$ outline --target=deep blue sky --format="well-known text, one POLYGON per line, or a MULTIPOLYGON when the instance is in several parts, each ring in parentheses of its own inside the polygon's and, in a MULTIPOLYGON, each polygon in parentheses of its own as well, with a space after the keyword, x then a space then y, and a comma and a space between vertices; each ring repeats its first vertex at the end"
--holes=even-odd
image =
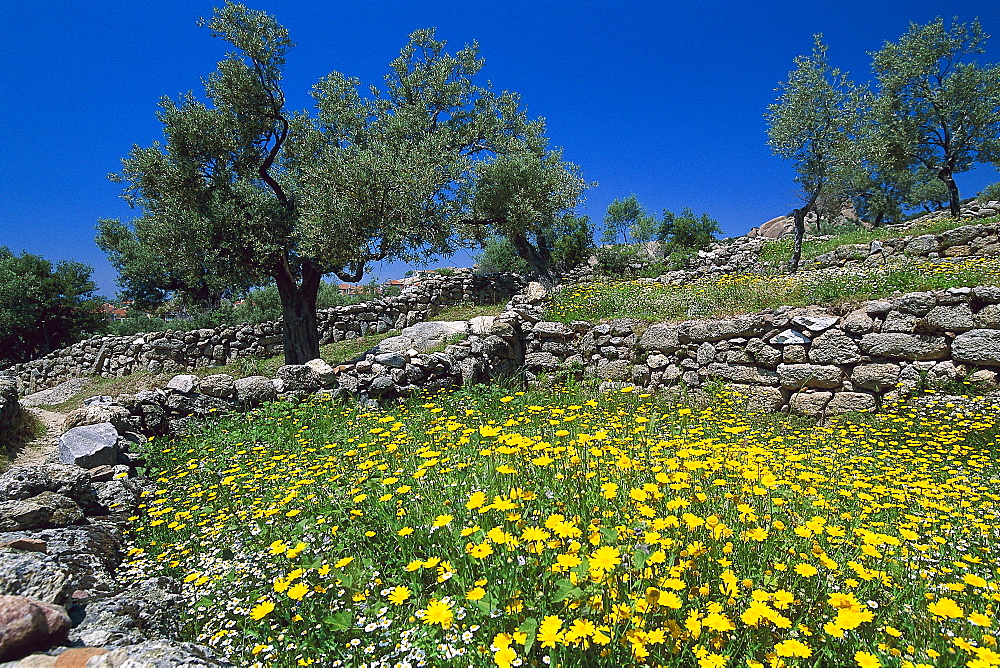
MULTIPOLYGON (((925 22, 939 15, 967 21, 979 17, 988 33, 996 34, 981 62, 1000 62, 1000 6, 996 0, 789 0, 593 2, 435 0, 379 3, 366 1, 260 0, 246 3, 274 14, 299 45, 289 55, 285 84, 290 108, 309 106, 308 88, 333 69, 377 85, 412 30, 433 25, 453 49, 476 39, 487 62, 481 75, 497 88, 519 91, 531 114, 547 118, 549 136, 597 187, 587 192, 582 212, 599 221, 609 201, 633 193, 651 210, 692 208, 718 218, 727 236, 738 235, 796 205, 792 168, 769 153, 763 114, 792 65, 793 56, 810 51, 813 33, 824 32, 832 61, 860 80, 868 80, 869 53, 905 32, 909 21, 925 22)), ((92 264, 102 293, 113 295, 115 272, 93 241, 95 221, 101 217, 136 217, 120 198, 120 187, 106 180, 134 144, 148 145, 163 135, 155 114, 159 97, 197 89, 228 46, 195 24, 198 17, 212 14, 212 0, 55 0, 47 2, 7 2, 0 11, 0 91, 0 244, 55 260, 72 259, 92 264)), ((963 197, 1000 178, 992 167, 958 176, 963 197)), ((400 276, 406 268, 386 267, 374 272, 382 279, 400 276)), ((467 257, 439 263, 469 265, 467 257)))

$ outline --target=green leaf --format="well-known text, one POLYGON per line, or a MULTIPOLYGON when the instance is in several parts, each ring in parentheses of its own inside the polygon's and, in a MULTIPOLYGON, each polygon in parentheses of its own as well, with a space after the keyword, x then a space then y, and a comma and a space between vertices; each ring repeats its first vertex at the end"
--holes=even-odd
POLYGON ((616 529, 609 527, 602 527, 600 530, 601 535, 609 542, 617 542, 620 537, 618 532, 616 529))
POLYGON ((553 602, 560 602, 567 598, 577 598, 583 593, 581 589, 573 585, 571 581, 567 579, 563 579, 556 582, 556 590, 553 596, 553 602))
POLYGON ((337 631, 352 628, 353 618, 352 612, 344 610, 324 618, 324 623, 337 631))
POLYGON ((524 647, 525 655, 529 652, 535 640, 538 623, 537 619, 533 618, 528 618, 521 623, 517 630, 527 635, 524 647))
POLYGON ((649 555, 645 551, 640 549, 633 552, 633 564, 636 569, 642 569, 649 555))

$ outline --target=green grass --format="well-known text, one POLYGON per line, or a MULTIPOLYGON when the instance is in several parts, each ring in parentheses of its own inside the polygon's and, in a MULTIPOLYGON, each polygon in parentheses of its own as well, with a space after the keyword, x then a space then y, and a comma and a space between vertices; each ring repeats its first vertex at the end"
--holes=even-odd
MULTIPOLYGON (((811 259, 835 250, 841 246, 859 244, 868 244, 872 241, 940 233, 961 227, 986 223, 996 223, 1000 217, 987 218, 971 221, 967 219, 956 219, 945 217, 922 222, 917 221, 904 232, 882 228, 856 228, 824 240, 813 241, 808 238, 804 239, 801 259, 811 259)), ((764 263, 774 266, 783 266, 790 260, 793 249, 794 241, 788 237, 767 243, 761 248, 760 257, 764 263)))
POLYGON ((918 261, 914 259, 891 261, 880 267, 862 266, 806 271, 790 275, 770 276, 730 274, 717 278, 705 278, 680 286, 634 282, 594 283, 559 290, 545 312, 547 318, 569 323, 574 320, 599 321, 626 317, 650 322, 673 321, 695 318, 751 313, 780 306, 832 305, 888 297, 895 293, 940 289, 958 286, 1000 285, 1000 258, 957 258, 952 260, 918 261))
POLYGON ((145 454, 156 469, 158 489, 145 496, 145 511, 132 520, 124 577, 134 581, 164 574, 181 579, 186 602, 185 639, 209 644, 238 665, 297 666, 378 661, 439 666, 563 665, 758 666, 778 654, 793 666, 898 665, 902 662, 963 667, 992 642, 1000 568, 994 557, 1000 532, 1000 470, 995 439, 1000 406, 991 400, 888 407, 884 415, 842 418, 822 427, 778 416, 749 416, 737 396, 723 391, 710 404, 690 408, 631 391, 596 396, 568 387, 527 394, 479 386, 373 411, 325 400, 271 404, 248 416, 206 423, 189 438, 153 441, 145 454))

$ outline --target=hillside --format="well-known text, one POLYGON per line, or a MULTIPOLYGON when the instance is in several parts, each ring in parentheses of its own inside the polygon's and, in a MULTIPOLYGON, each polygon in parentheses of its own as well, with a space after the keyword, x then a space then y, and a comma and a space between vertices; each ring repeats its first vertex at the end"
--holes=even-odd
MULTIPOLYGON (((777 665, 992 665, 1000 571, 995 558, 1000 532, 997 369, 1000 365, 1000 221, 982 206, 971 221, 916 220, 909 227, 811 239, 804 271, 781 273, 782 242, 746 237, 718 243, 685 269, 633 281, 582 281, 550 293, 532 283, 499 308, 469 310, 431 345, 417 345, 411 330, 379 332, 378 346, 299 366, 205 366, 172 356, 180 373, 149 389, 100 400, 72 413, 62 450, 91 473, 69 487, 17 481, 51 479, 76 467, 14 468, 0 476, 0 491, 24 507, 57 496, 82 510, 71 522, 0 509, 0 521, 19 522, 0 551, 37 575, 28 586, 0 566, 3 590, 70 608, 78 619, 68 637, 104 656, 161 656, 208 665, 662 665, 674 666, 777 665), (109 511, 114 523, 103 563, 63 548, 67 533, 93 532, 109 511), (27 552, 30 541, 43 541, 49 552, 27 552)), ((69 366, 17 368, 20 386, 63 381, 69 366)), ((133 388, 137 376, 109 371, 87 388, 133 388)), ((128 369, 127 346, 113 364, 128 369)))

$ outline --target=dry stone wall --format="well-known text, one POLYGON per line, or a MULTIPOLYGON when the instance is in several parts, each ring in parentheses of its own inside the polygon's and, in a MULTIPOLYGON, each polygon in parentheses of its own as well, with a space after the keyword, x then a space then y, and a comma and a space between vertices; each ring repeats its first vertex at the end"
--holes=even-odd
MULTIPOLYGON (((20 395, 28 394, 51 387, 71 378, 83 376, 124 376, 139 370, 173 373, 225 364, 239 357, 254 356, 265 357, 279 354, 282 349, 282 329, 280 321, 254 325, 230 326, 181 332, 160 332, 127 336, 97 336, 52 353, 43 358, 14 366, 0 373, 15 379, 20 395)), ((324 310, 317 315, 322 344, 400 329, 432 317, 448 306, 464 302, 483 304, 504 302, 524 286, 523 278, 513 275, 478 275, 467 269, 458 269, 452 275, 426 278, 418 285, 408 287, 398 296, 324 310)))
POLYGON ((648 325, 636 320, 622 319, 596 325, 588 322, 559 323, 543 321, 538 313, 525 312, 525 365, 531 381, 545 374, 568 373, 596 377, 610 387, 630 384, 655 390, 684 387, 694 391, 717 379, 746 393, 755 409, 807 415, 834 414, 857 410, 876 410, 885 400, 908 395, 925 386, 946 388, 955 383, 970 382, 984 389, 996 389, 1000 361, 1000 287, 962 287, 943 291, 913 293, 838 309, 785 307, 740 317, 648 325))

